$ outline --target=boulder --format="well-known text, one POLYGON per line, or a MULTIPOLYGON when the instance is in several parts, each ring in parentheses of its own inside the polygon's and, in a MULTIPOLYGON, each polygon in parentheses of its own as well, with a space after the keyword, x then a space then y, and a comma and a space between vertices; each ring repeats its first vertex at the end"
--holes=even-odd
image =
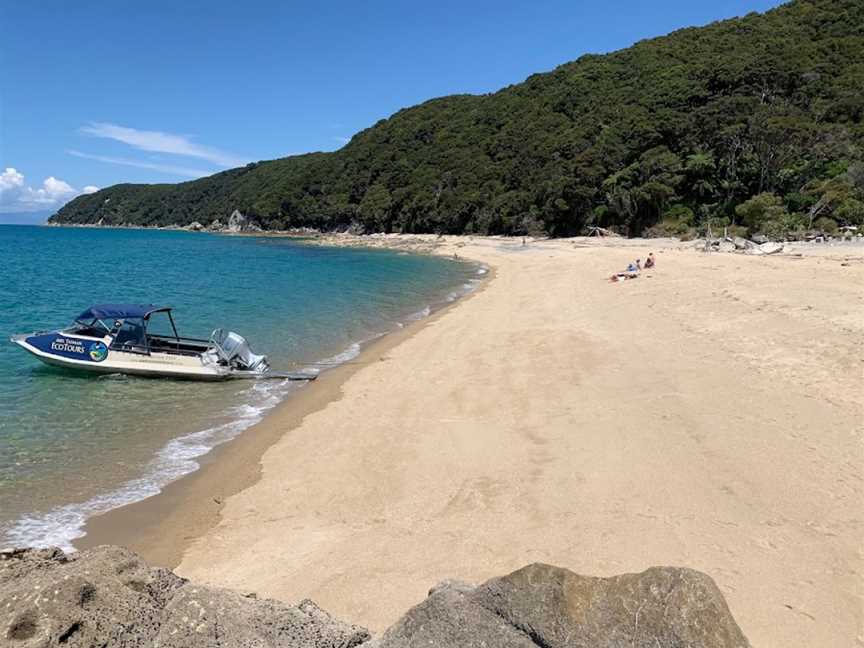
POLYGON ((234 210, 229 218, 228 225, 225 231, 236 233, 242 232, 246 224, 246 217, 238 210, 234 210))
POLYGON ((464 581, 455 579, 447 579, 440 582, 429 590, 428 595, 430 597, 440 592, 447 590, 451 590, 461 594, 466 594, 474 590, 474 586, 464 581))
POLYGON ((246 647, 352 647, 367 641, 370 635, 364 629, 337 621, 309 600, 294 606, 275 601, 249 598, 228 590, 191 584, 167 570, 148 566, 135 553, 118 547, 104 546, 69 555, 58 549, 42 550, 18 550, 0 553, 0 644, 6 648, 44 648, 63 645, 70 648, 98 646, 113 648, 156 646, 163 648, 246 647))
POLYGON ((784 244, 779 242, 772 242, 768 241, 770 242, 763 243, 758 246, 761 253, 766 254, 774 254, 781 253, 784 249, 784 244))
POLYGON ((194 221, 182 229, 184 229, 191 231, 202 231, 206 228, 198 221, 194 221))
POLYGON ((254 231, 261 231, 260 227, 259 227, 238 210, 234 210, 230 216, 227 227, 225 229, 226 232, 235 233, 254 231))
POLYGON ((580 576, 568 570, 544 564, 533 564, 502 578, 495 578, 472 590, 449 587, 440 588, 391 627, 376 644, 377 648, 410 648, 428 646, 478 647, 482 646, 563 648, 576 646, 589 648, 665 648, 689 646, 695 648, 749 648, 749 643, 734 620, 719 589, 708 576, 688 569, 665 567, 653 568, 641 573, 602 578, 580 576))
POLYGON ((212 221, 209 227, 207 228, 211 231, 223 231, 224 227, 220 220, 216 219, 217 220, 212 221))

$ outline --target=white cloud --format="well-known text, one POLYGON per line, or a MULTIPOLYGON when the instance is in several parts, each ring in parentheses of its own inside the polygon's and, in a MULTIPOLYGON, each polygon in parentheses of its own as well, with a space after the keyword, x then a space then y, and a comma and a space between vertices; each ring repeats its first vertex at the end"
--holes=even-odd
POLYGON ((39 197, 49 202, 55 201, 76 192, 69 184, 52 176, 50 176, 43 181, 43 188, 34 191, 39 197))
POLYGON ((93 136, 118 141, 140 150, 152 152, 165 153, 202 159, 224 167, 243 166, 250 161, 227 152, 215 148, 199 145, 189 140, 186 136, 156 131, 140 130, 109 123, 97 122, 93 122, 81 128, 80 132, 93 136))
POLYGON ((82 194, 90 194, 94 193, 99 190, 99 187, 92 185, 88 185, 84 187, 83 187, 81 191, 82 194))
POLYGON ((7 167, 0 176, 0 212, 23 212, 54 208, 58 208, 77 195, 97 191, 97 187, 90 185, 79 191, 66 182, 51 176, 45 178, 40 186, 35 188, 26 184, 24 175, 11 167, 7 167))
POLYGON ((93 160, 110 164, 115 164, 153 170, 172 175, 177 175, 192 178, 198 178, 211 175, 216 171, 190 168, 186 167, 147 162, 120 157, 96 155, 74 150, 66 150, 68 154, 81 158, 93 160))
POLYGON ((23 186, 24 176, 14 168, 9 167, 5 169, 3 173, 0 176, 0 193, 18 188, 23 186))
POLYGON ((333 139, 334 140, 344 145, 345 144, 349 143, 352 139, 350 137, 340 136, 334 136, 333 139))

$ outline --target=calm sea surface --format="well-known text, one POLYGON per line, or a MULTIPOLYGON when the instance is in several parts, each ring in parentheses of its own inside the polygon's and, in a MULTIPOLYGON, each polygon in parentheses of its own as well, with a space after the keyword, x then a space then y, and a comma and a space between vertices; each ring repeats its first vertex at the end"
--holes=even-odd
POLYGON ((177 232, 0 226, 0 541, 0 547, 55 544, 68 547, 88 517, 160 492, 163 485, 197 468, 196 457, 240 434, 299 386, 279 381, 240 381, 214 384, 112 376, 96 377, 48 367, 7 341, 11 334, 63 327, 90 304, 111 302, 171 304, 181 335, 206 338, 217 326, 236 331, 248 339, 255 352, 267 354, 274 369, 289 370, 348 361, 359 352, 360 344, 430 312, 474 287, 483 269, 465 263, 388 251, 316 247, 283 238, 237 237, 177 232))

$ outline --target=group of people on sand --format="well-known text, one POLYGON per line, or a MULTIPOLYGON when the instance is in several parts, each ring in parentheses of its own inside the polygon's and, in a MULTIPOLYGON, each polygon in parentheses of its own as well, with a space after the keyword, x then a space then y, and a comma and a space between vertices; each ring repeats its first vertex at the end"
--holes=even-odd
POLYGON ((643 265, 641 259, 636 259, 636 261, 629 264, 626 270, 621 272, 616 273, 610 276, 609 280, 613 282, 637 278, 643 269, 647 270, 653 268, 656 264, 653 252, 648 255, 643 265))

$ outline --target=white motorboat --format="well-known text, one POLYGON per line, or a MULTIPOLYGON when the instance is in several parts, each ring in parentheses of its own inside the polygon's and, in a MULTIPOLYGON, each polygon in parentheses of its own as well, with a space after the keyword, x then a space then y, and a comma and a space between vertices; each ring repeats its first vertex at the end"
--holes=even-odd
POLYGON ((92 306, 80 314, 68 328, 13 336, 11 340, 46 364, 105 374, 117 373, 144 376, 199 380, 222 380, 234 378, 282 378, 302 380, 314 380, 315 374, 288 374, 271 372, 266 356, 253 353, 245 339, 234 332, 216 329, 207 340, 179 336, 170 307, 138 304, 102 304, 92 306), (158 335, 154 330, 165 331, 158 335))

